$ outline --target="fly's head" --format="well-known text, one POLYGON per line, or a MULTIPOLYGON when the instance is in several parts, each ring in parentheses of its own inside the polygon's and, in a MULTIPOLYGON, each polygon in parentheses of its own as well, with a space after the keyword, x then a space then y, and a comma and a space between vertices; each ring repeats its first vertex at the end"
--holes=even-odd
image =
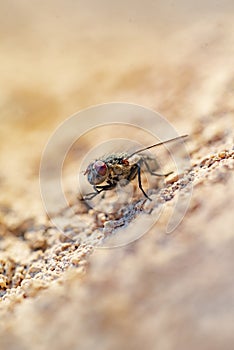
POLYGON ((98 185, 102 183, 107 179, 108 175, 108 168, 105 162, 104 162, 100 160, 93 161, 95 162, 90 163, 85 172, 84 175, 87 175, 87 178, 90 184, 93 185, 98 185))

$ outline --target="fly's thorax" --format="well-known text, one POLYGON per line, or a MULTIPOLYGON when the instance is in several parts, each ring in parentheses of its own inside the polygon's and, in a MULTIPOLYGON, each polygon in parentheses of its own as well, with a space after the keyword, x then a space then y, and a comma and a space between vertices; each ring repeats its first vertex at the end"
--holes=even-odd
POLYGON ((113 153, 105 157, 102 157, 101 160, 105 162, 107 164, 121 164, 123 160, 127 157, 127 153, 113 153))
POLYGON ((114 182, 119 184, 121 187, 126 185, 128 182, 129 175, 131 171, 132 166, 131 166, 126 158, 122 158, 124 159, 118 159, 118 162, 116 162, 108 163, 108 168, 109 172, 108 175, 108 179, 110 182, 114 182))
POLYGON ((123 174, 125 169, 125 165, 123 165, 115 164, 114 166, 113 164, 111 168, 114 175, 119 175, 123 174))

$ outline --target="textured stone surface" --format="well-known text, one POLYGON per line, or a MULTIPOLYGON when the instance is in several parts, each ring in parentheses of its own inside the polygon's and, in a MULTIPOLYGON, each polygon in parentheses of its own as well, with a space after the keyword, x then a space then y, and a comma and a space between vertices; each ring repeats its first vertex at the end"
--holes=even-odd
MULTIPOLYGON (((151 9, 152 4, 147 1, 143 11, 140 3, 136 2, 134 14, 130 4, 113 5, 109 10, 113 17, 104 11, 104 2, 97 8, 95 17, 91 16, 88 3, 81 17, 78 5, 62 2, 58 4, 51 2, 46 12, 37 3, 35 12, 26 2, 22 2, 22 13, 18 14, 16 4, 4 4, 0 24, 3 32, 1 64, 3 70, 1 82, 3 94, 0 101, 1 114, 0 205, 0 349, 137 349, 201 349, 208 350, 233 349, 234 303, 233 253, 234 249, 234 173, 233 129, 234 125, 234 47, 233 4, 226 2, 218 9, 200 4, 197 12, 184 3, 183 11, 165 4, 151 9), (134 205, 118 209, 115 214, 104 215, 86 207, 74 196, 70 208, 57 213, 61 220, 69 219, 65 237, 56 229, 46 217, 42 206, 38 182, 38 172, 41 154, 47 139, 57 125, 76 110, 94 104, 113 100, 138 103, 159 111, 167 117, 180 134, 189 133, 187 145, 191 159, 191 167, 181 174, 168 177, 165 186, 158 192, 152 191, 152 203, 136 196, 134 205), (97 249, 105 237, 116 237, 134 224, 138 217, 147 218, 157 213, 157 207, 163 206, 165 210, 157 223, 140 239, 126 246, 114 249, 97 249), (172 207, 179 195, 184 196, 189 185, 193 185, 193 193, 188 211, 182 222, 172 234, 165 234, 163 227, 167 221, 172 207), (12 18, 8 23, 3 15, 10 11, 12 18), (28 19, 25 29, 19 24, 28 19), (79 222, 73 215, 78 212, 79 222)), ((79 158, 79 151, 75 150, 70 163, 79 158)), ((88 141, 83 143, 83 152, 89 149, 88 141)), ((68 170, 65 175, 71 184, 68 170)))

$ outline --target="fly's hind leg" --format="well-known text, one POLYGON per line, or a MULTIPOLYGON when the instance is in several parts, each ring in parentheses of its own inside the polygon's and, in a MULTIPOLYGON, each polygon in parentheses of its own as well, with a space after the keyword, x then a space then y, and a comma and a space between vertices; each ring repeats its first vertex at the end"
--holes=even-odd
POLYGON ((153 200, 147 195, 142 186, 141 177, 141 167, 138 163, 137 173, 138 177, 138 183, 139 187, 146 198, 150 200, 151 201, 153 200))
POLYGON ((152 170, 149 165, 147 161, 144 159, 143 160, 144 165, 145 163, 146 168, 151 175, 161 177, 165 177, 173 173, 173 171, 163 174, 160 174, 153 171, 152 170))
POLYGON ((146 198, 152 201, 152 199, 147 195, 142 186, 141 177, 141 162, 135 164, 131 169, 130 173, 127 179, 128 181, 132 181, 137 175, 138 179, 138 185, 140 189, 146 198))

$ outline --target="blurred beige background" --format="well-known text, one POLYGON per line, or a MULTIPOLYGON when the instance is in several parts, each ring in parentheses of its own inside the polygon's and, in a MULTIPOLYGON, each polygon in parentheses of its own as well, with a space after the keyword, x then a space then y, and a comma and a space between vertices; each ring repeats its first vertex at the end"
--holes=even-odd
POLYGON ((213 107, 214 97, 221 94, 220 87, 230 78, 230 68, 233 68, 233 1, 175 1, 144 1, 111 2, 105 1, 48 1, 1 1, 0 23, 1 43, 1 120, 11 119, 18 127, 25 128, 22 120, 27 120, 27 127, 35 125, 49 128, 50 120, 63 119, 80 109, 93 104, 112 101, 123 101, 139 103, 166 112, 168 118, 188 117, 198 112, 207 114, 213 107))

